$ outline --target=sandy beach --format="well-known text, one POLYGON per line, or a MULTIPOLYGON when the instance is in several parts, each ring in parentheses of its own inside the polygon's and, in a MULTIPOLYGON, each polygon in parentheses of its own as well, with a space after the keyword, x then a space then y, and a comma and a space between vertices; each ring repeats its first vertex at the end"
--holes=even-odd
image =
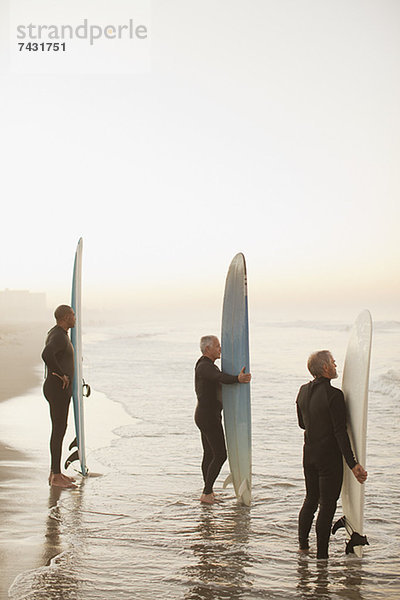
MULTIPOLYGON (((59 522, 53 517, 50 509, 56 505, 60 497, 68 496, 78 501, 80 497, 79 491, 50 488, 47 483, 50 462, 49 439, 51 427, 48 406, 42 392, 43 366, 41 355, 46 334, 52 326, 51 322, 40 324, 10 324, 0 325, 0 358, 2 366, 2 375, 0 385, 0 571, 0 600, 17 597, 19 592, 9 589, 19 574, 47 567, 53 558, 64 551, 66 542, 60 533, 59 522)), ((112 430, 125 423, 130 423, 131 419, 119 404, 111 403, 103 394, 93 391, 90 403, 85 407, 91 423, 89 440, 94 447, 110 443, 114 436, 112 430)), ((66 440, 73 438, 74 428, 71 408, 66 440)), ((91 476, 96 477, 96 460, 91 456, 91 476)), ((34 598, 36 593, 33 588, 30 592, 34 598)))
MULTIPOLYGON (((0 524, 1 537, 0 548, 0 571, 2 575, 0 583, 0 599, 8 598, 7 591, 17 574, 26 569, 33 568, 38 565, 38 550, 40 543, 37 528, 38 521, 35 516, 36 506, 47 505, 36 502, 43 494, 48 497, 49 491, 43 483, 46 472, 45 464, 47 457, 44 452, 43 464, 38 465, 35 457, 25 455, 13 447, 9 442, 5 443, 0 432, 0 513, 1 517, 0 524)), ((0 401, 3 402, 25 394, 32 390, 40 390, 41 378, 41 361, 40 356, 48 324, 7 324, 0 325, 0 358, 2 369, 0 384, 0 401)), ((29 419, 29 415, 20 415, 24 419, 29 419)), ((16 429, 18 424, 16 415, 16 429)))

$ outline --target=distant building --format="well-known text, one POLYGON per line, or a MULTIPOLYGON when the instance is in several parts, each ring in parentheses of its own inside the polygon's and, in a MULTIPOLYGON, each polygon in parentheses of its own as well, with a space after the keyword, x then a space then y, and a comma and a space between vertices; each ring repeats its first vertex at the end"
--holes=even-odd
POLYGON ((6 289, 0 292, 0 321, 39 321, 46 318, 48 314, 46 303, 46 293, 32 293, 27 290, 12 290, 6 289))

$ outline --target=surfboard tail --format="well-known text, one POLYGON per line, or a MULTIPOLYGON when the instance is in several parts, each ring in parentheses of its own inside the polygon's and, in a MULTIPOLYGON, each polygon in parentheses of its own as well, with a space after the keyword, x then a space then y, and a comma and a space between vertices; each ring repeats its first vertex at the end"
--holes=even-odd
POLYGON ((362 535, 355 531, 353 531, 345 516, 342 516, 334 525, 332 529, 332 533, 333 535, 340 529, 344 527, 350 536, 346 544, 346 548, 345 550, 346 554, 354 553, 361 557, 362 553, 362 547, 369 544, 367 537, 368 536, 362 535))
POLYGON ((75 450, 69 457, 65 462, 64 467, 66 469, 74 462, 79 460, 79 455, 78 450, 75 450))
POLYGON ((81 469, 79 473, 84 476, 88 475, 88 469, 85 463, 82 464, 81 456, 79 450, 77 439, 76 437, 69 446, 69 451, 74 450, 70 456, 67 459, 64 464, 64 468, 67 469, 73 462, 78 461, 81 463, 81 469))
POLYGON ((358 532, 353 532, 351 536, 346 545, 346 551, 345 549, 346 554, 355 553, 355 547, 363 547, 361 546, 369 545, 369 543, 366 536, 363 536, 357 533, 358 532))
MULTIPOLYGON (((81 461, 80 455, 78 450, 75 450, 68 458, 65 462, 64 464, 64 468, 67 469, 73 463, 77 461, 81 461)), ((76 470, 76 472, 78 472, 83 476, 87 476, 89 472, 88 468, 87 468, 85 464, 83 467, 81 463, 81 470, 76 470)))
POLYGON ((251 488, 247 479, 244 479, 239 487, 238 494, 238 499, 239 501, 247 506, 250 506, 251 502, 251 488))
POLYGON ((229 484, 232 484, 233 482, 232 474, 230 472, 229 474, 224 481, 223 485, 223 489, 227 488, 229 484))

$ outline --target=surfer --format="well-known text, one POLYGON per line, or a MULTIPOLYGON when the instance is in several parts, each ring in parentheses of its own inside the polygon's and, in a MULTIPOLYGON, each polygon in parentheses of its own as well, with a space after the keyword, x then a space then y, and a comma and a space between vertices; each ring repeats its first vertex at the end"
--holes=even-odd
POLYGON ((199 502, 212 505, 215 501, 215 496, 213 492, 213 485, 227 457, 226 448, 221 416, 222 407, 221 390, 221 384, 249 383, 252 375, 244 372, 245 366, 237 376, 230 375, 222 372, 213 362, 221 357, 221 344, 216 336, 210 335, 201 337, 200 346, 202 354, 195 367, 195 389, 198 400, 195 413, 195 423, 200 430, 203 449, 202 470, 204 482, 204 488, 199 502))
POLYGON ((49 485, 67 488, 76 487, 73 479, 61 473, 61 461, 62 445, 67 426, 68 411, 72 393, 72 382, 74 374, 74 350, 67 331, 75 325, 75 315, 73 309, 67 305, 61 305, 55 311, 56 324, 48 333, 44 349, 42 353, 42 358, 46 365, 46 377, 43 387, 44 394, 49 404, 52 429, 50 440, 51 468, 49 479, 49 485))
POLYGON ((306 366, 315 379, 300 388, 296 401, 299 426, 306 431, 303 453, 303 466, 305 479, 306 495, 298 520, 299 550, 305 553, 309 548, 309 534, 315 513, 319 505, 318 517, 316 523, 317 545, 317 559, 328 559, 328 548, 332 522, 341 489, 343 477, 343 456, 347 464, 360 484, 364 483, 367 477, 367 473, 354 456, 346 428, 346 412, 343 392, 331 385, 330 380, 338 377, 334 358, 328 350, 311 353, 306 366))

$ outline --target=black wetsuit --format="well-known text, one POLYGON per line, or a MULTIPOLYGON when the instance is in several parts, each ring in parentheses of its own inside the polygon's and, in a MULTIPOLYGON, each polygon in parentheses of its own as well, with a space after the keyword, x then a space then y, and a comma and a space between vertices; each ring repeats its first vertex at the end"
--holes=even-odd
POLYGON ((198 401, 195 413, 195 422, 201 432, 201 437, 203 448, 202 470, 204 482, 203 494, 211 494, 213 490, 213 485, 227 457, 224 434, 221 419, 222 404, 221 391, 221 384, 229 384, 238 383, 238 377, 222 373, 218 367, 207 356, 202 356, 197 362, 195 368, 195 389, 198 401))
POLYGON ((66 429, 69 406, 72 393, 72 384, 74 373, 74 352, 73 347, 67 332, 61 327, 57 325, 49 331, 46 341, 45 347, 42 353, 42 358, 46 365, 46 377, 43 388, 44 395, 49 403, 52 426, 52 431, 50 441, 51 463, 51 469, 54 474, 61 473, 61 460, 62 444, 66 429), (68 387, 63 389, 63 381, 59 378, 64 375, 68 375, 70 383, 68 387), (57 376, 52 374, 57 372, 57 376))
POLYGON ((317 542, 317 558, 328 558, 328 549, 331 526, 342 484, 343 474, 343 456, 351 469, 357 464, 352 451, 346 428, 346 412, 344 398, 342 391, 331 386, 328 378, 320 377, 300 388, 296 401, 299 426, 305 430, 305 439, 303 453, 303 464, 306 488, 306 497, 299 515, 299 543, 301 549, 308 549, 308 538, 315 512, 320 503, 320 507, 316 524, 317 542))

